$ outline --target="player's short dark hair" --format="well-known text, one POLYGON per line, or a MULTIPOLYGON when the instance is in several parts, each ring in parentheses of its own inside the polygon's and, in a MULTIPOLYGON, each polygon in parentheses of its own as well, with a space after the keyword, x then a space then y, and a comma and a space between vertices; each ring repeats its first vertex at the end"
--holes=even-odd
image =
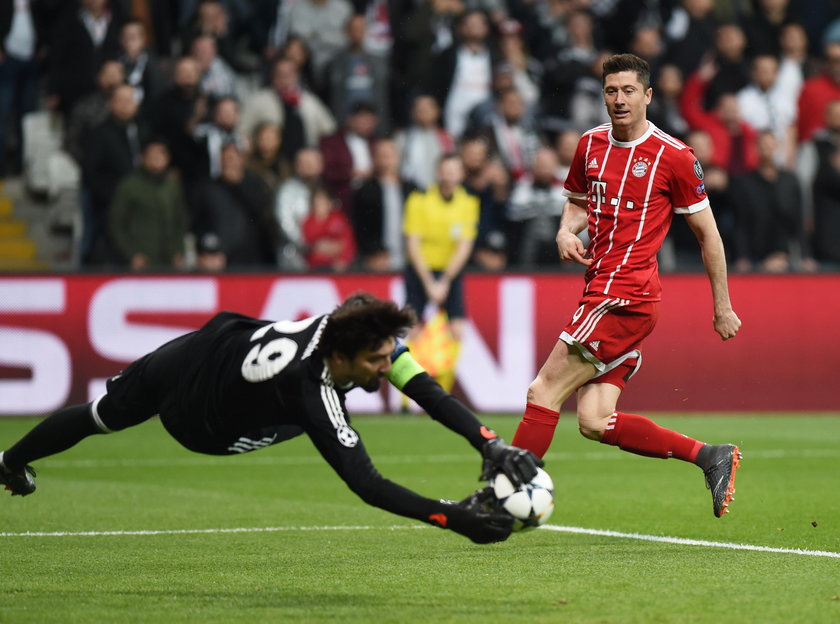
POLYGON ((413 310, 407 306, 400 308, 394 302, 380 299, 367 292, 359 291, 349 297, 332 312, 320 338, 318 350, 322 355, 328 355, 336 351, 349 358, 353 357, 361 351, 367 349, 376 350, 389 338, 404 337, 410 327, 416 323, 417 318, 413 310))
POLYGON ((604 84, 608 75, 628 71, 632 71, 636 73, 639 81, 643 86, 645 91, 650 87, 650 67, 647 61, 633 54, 627 53, 625 54, 617 54, 609 57, 603 64, 602 85, 604 84))

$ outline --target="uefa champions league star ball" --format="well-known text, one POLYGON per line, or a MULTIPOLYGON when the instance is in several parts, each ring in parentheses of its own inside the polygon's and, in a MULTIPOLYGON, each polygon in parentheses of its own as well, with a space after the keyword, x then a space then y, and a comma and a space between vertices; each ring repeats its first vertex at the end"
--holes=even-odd
POLYGON ((493 490, 499 506, 513 516, 515 520, 513 528, 516 531, 538 527, 548 520, 554 510, 553 482, 550 476, 539 467, 536 476, 529 482, 515 488, 507 476, 501 472, 497 473, 488 483, 493 490))

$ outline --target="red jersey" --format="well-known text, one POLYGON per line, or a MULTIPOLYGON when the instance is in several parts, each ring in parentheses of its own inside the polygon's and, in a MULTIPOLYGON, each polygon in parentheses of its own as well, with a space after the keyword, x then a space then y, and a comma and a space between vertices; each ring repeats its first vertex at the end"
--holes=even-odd
POLYGON ((594 261, 585 274, 586 284, 584 293, 596 293, 637 301, 657 301, 661 299, 661 286, 658 274, 657 254, 668 232, 674 213, 683 214, 698 212, 709 205, 703 182, 703 171, 691 148, 649 123, 649 128, 641 137, 631 142, 620 142, 613 138, 610 124, 601 125, 585 133, 579 143, 563 191, 570 198, 587 200, 589 244, 589 255, 594 261))

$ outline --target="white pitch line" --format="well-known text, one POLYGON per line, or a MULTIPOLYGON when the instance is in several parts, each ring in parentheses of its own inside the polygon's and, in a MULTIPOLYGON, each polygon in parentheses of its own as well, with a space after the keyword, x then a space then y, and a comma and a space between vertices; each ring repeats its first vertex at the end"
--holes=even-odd
MULTIPOLYGON (((94 537, 117 536, 148 536, 171 535, 289 532, 325 531, 412 530, 432 528, 425 525, 403 525, 381 526, 349 525, 351 526, 298 526, 276 527, 251 527, 200 529, 178 529, 119 531, 89 531, 27 532, 18 533, 8 532, 0 532, 0 537, 94 537)), ((807 550, 711 541, 665 536, 660 536, 576 527, 555 525, 545 525, 540 529, 550 531, 589 535, 682 545, 785 554, 819 557, 840 558, 840 552, 807 550)))
POLYGON ((650 535, 635 533, 626 533, 614 531, 555 525, 546 525, 541 528, 546 530, 569 533, 590 535, 655 542, 736 550, 741 550, 820 557, 840 558, 840 552, 783 548, 724 542, 720 542, 665 536, 650 535))
POLYGON ((0 537, 91 537, 114 536, 148 536, 171 535, 210 534, 284 532, 329 531, 397 530, 431 528, 424 525, 409 526, 405 525, 384 526, 359 526, 297 526, 275 527, 247 527, 200 529, 172 529, 150 530, 102 531, 69 531, 47 532, 24 532, 20 533, 0 532, 0 537))

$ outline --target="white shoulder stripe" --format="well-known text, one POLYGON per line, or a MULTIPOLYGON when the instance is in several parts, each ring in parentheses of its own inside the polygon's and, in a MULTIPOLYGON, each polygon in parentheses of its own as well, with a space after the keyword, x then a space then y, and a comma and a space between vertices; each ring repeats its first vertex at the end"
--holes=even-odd
POLYGON ((329 317, 325 315, 320 322, 316 330, 306 348, 301 358, 302 359, 307 359, 312 354, 319 344, 321 335, 325 327, 329 317))
POLYGON ((657 128, 654 133, 659 139, 675 148, 679 150, 685 149, 687 146, 668 134, 657 128))
POLYGON ((613 125, 610 123, 606 123, 592 128, 584 132, 582 136, 586 136, 590 135, 594 133, 609 131, 613 125))

